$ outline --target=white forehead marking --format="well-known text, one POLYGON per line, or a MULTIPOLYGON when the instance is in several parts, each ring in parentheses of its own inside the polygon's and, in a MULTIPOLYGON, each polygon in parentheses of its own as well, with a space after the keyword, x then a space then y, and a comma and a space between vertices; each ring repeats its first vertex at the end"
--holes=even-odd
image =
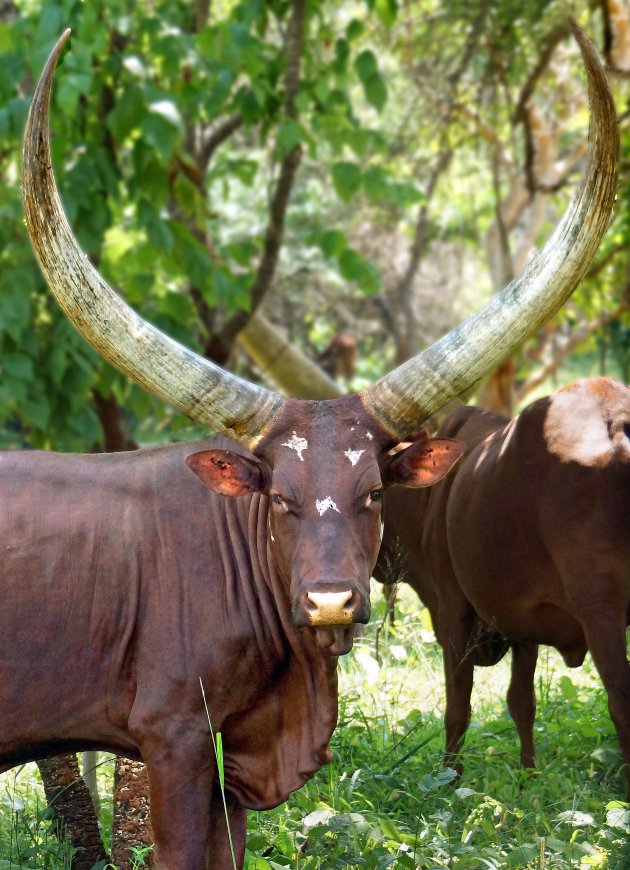
POLYGON ((370 440, 373 440, 373 435, 370 433, 372 432, 367 431, 365 437, 370 440))
POLYGON ((362 449, 358 450, 352 450, 348 449, 344 454, 349 460, 353 466, 356 465, 361 455, 366 451, 362 449))
POLYGON ((329 495, 325 499, 321 500, 316 500, 315 506, 320 516, 322 516, 328 509, 332 509, 338 513, 340 512, 336 504, 333 499, 329 495))
POLYGON ((296 431, 293 431, 291 438, 287 442, 283 442, 281 445, 289 448, 295 451, 301 461, 304 461, 303 453, 308 447, 308 440, 297 435, 296 431))

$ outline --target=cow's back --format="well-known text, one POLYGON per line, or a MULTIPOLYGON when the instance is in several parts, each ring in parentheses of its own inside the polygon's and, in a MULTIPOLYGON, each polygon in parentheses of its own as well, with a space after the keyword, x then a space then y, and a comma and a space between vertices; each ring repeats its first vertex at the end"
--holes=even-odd
POLYGON ((596 574, 612 576, 624 610, 630 605, 630 536, 627 523, 630 507, 630 390, 611 379, 588 379, 530 405, 524 412, 471 451, 454 480, 447 511, 448 541, 454 568, 461 588, 485 622, 495 626, 510 639, 526 638, 558 647, 571 663, 580 663, 586 648, 582 630, 572 615, 570 584, 591 572, 594 601, 598 596, 596 574))

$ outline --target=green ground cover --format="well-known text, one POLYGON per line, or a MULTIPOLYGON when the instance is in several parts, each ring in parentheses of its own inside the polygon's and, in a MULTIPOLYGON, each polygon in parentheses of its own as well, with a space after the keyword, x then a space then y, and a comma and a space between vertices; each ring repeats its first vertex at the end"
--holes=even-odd
MULTIPOLYGON (((433 640, 429 622, 410 590, 401 590, 395 627, 386 626, 376 640, 381 602, 375 594, 376 618, 340 666, 340 717, 333 743, 334 761, 285 804, 271 812, 250 814, 247 870, 360 868, 492 870, 496 868, 596 868, 618 870, 630 869, 630 806, 625 800, 620 755, 613 726, 608 716, 605 693, 589 660, 581 670, 568 670, 554 651, 542 650, 536 675, 538 768, 522 772, 518 762, 518 741, 504 701, 509 675, 509 661, 488 669, 477 669, 473 705, 473 720, 466 742, 463 777, 458 781, 442 764, 444 695, 440 652, 433 640)), ((0 776, 0 868, 70 868, 71 852, 54 838, 35 765, 0 776)), ((102 826, 105 836, 111 820, 112 763, 108 760, 99 769, 103 806, 102 826)))

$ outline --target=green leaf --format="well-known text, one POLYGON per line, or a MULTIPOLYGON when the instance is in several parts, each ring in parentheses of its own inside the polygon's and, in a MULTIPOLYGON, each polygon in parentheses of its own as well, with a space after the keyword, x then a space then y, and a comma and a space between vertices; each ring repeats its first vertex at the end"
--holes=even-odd
POLYGON ((50 405, 45 396, 40 395, 35 399, 28 399, 23 402, 20 409, 24 417, 26 423, 39 429, 44 431, 48 428, 50 420, 50 405))
POLYGON ((31 358, 19 353, 10 354, 4 353, 0 360, 0 370, 6 374, 19 380, 30 381, 34 377, 33 362, 31 358))
POLYGON ((375 108, 380 112, 386 103, 388 94, 385 82, 380 73, 377 72, 366 80, 362 82, 367 101, 375 108))
POLYGON ((529 862, 538 857, 539 848, 536 844, 527 843, 511 850, 508 856, 508 866, 512 868, 522 868, 528 866, 529 862))
POLYGON ((348 42, 343 39, 338 39, 335 44, 335 61, 334 65, 336 73, 343 73, 346 68, 350 53, 350 48, 348 42))
POLYGON ((142 130, 145 137, 164 160, 168 160, 182 138, 184 129, 182 119, 176 106, 171 100, 158 100, 149 105, 147 114, 142 123, 142 130))
POLYGON ((302 131, 300 125, 295 121, 290 119, 284 122, 278 131, 277 138, 278 145, 285 151, 290 151, 299 144, 302 138, 302 131))
POLYGON ((163 99, 150 103, 148 108, 149 112, 159 117, 176 130, 180 132, 184 132, 184 127, 180 112, 173 100, 163 99))
POLYGON ((375 0, 374 8, 379 18, 385 27, 391 27, 395 22, 398 12, 398 4, 397 0, 375 0))
POLYGON ((362 84, 367 101, 379 111, 381 111, 385 104, 387 99, 387 88, 384 80, 379 71, 377 59, 373 52, 369 50, 366 50, 357 56, 354 63, 356 71, 362 84))
POLYGON ((578 692, 570 677, 566 675, 562 675, 559 681, 560 689, 563 696, 567 701, 575 701, 578 697, 578 692))
POLYGON ((138 219, 141 225, 146 230, 148 239, 155 247, 168 253, 172 251, 174 242, 172 233, 167 223, 146 199, 141 199, 138 205, 138 219))
POLYGON ((387 818, 379 818, 378 823, 384 836, 398 843, 402 842, 402 834, 396 826, 393 821, 387 818))
POLYGON ((363 176, 363 184, 366 192, 370 199, 375 200, 389 199, 389 188, 387 176, 381 167, 371 166, 364 171, 363 176))
POLYGON ((374 75, 378 73, 378 65, 376 57, 373 52, 369 50, 365 50, 357 56, 354 62, 355 69, 361 81, 364 83, 374 75))
POLYGON ((320 248, 327 258, 335 258, 340 256, 343 251, 347 248, 347 240, 344 234, 336 230, 329 230, 322 235, 319 241, 320 248))
POLYGON ((354 18, 348 25, 346 29, 346 37, 348 41, 352 41, 362 35, 365 30, 365 24, 361 20, 354 18))
POLYGON ((2 22, 4 23, 0 23, 0 54, 7 54, 13 51, 14 46, 13 43, 13 33, 12 35, 13 28, 11 24, 2 22))
POLYGON ((357 252, 350 248, 343 251, 339 257, 339 265, 342 276, 347 280, 355 282, 365 293, 370 294, 378 292, 381 286, 380 275, 375 265, 366 260, 357 252))
POLYGON ((264 835, 259 831, 254 831, 247 839, 247 849, 251 851, 259 851, 268 848, 270 844, 268 837, 264 835))
POLYGON ((341 161, 334 164, 332 168, 332 179, 337 195, 344 201, 350 200, 360 187, 362 178, 362 174, 358 165, 347 161, 341 161))
POLYGON ((622 830, 630 835, 630 806, 621 802, 615 801, 609 803, 606 808, 606 822, 611 827, 622 830))
POLYGON ((295 853, 295 847, 292 838, 287 831, 281 831, 274 840, 274 846, 281 854, 287 857, 294 857, 295 853))
POLYGON ((140 91, 136 87, 127 86, 114 107, 107 116, 106 123, 116 140, 121 142, 135 129, 141 124, 145 111, 144 102, 140 91))

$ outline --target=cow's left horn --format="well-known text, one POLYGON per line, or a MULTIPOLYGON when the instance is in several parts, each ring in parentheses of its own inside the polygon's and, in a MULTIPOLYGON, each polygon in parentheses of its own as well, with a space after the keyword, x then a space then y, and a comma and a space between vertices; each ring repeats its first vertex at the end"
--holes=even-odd
POLYGON ((554 234, 529 264, 522 276, 496 296, 479 312, 426 350, 392 372, 362 393, 364 402, 374 416, 400 440, 415 433, 424 421, 454 397, 463 394, 554 315, 579 284, 596 252, 600 241, 608 227, 616 193, 619 158, 619 140, 616 111, 603 68, 592 44, 572 21, 573 31, 580 48, 588 76, 591 116, 589 129, 590 153, 581 183, 554 234))
POLYGON ((41 268, 49 286, 65 313, 81 333, 103 357, 144 388, 170 403, 194 420, 225 434, 250 448, 254 446, 284 402, 284 397, 238 378, 175 342, 136 314, 109 286, 94 268, 82 251, 66 219, 58 193, 52 167, 49 143, 49 112, 51 88, 57 62, 70 35, 70 30, 66 30, 51 53, 36 89, 25 129, 23 159, 23 195, 29 234, 41 268))

